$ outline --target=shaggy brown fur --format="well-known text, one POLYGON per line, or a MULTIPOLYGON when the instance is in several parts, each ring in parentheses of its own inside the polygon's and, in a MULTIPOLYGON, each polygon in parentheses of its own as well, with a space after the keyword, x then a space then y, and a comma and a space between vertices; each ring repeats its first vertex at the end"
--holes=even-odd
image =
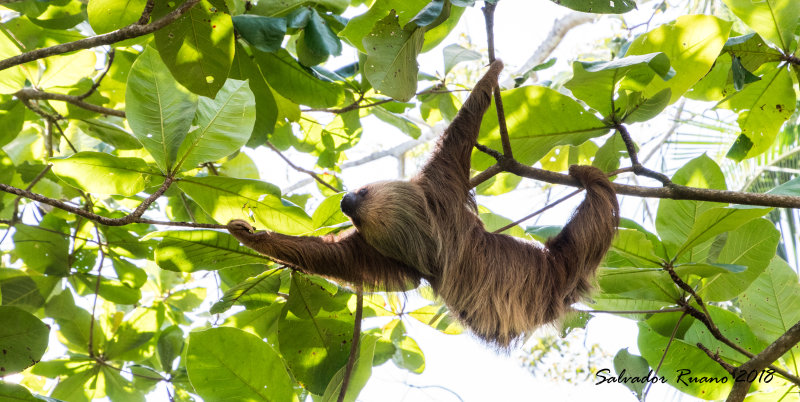
POLYGON ((356 192, 347 194, 342 202, 342 209, 353 220, 355 228, 337 236, 317 237, 297 237, 268 232, 252 233, 252 228, 246 221, 234 220, 228 224, 229 231, 245 245, 267 255, 309 272, 348 282, 389 289, 406 289, 417 285, 422 278, 428 281, 454 314, 482 339, 501 347, 507 347, 522 335, 561 316, 589 290, 596 269, 610 245, 617 226, 619 209, 615 193, 603 172, 590 166, 572 166, 568 172, 586 188, 586 198, 560 233, 543 246, 506 235, 487 233, 475 211, 475 202, 469 187, 470 153, 476 141, 482 117, 491 102, 491 94, 503 65, 497 60, 475 87, 455 119, 440 139, 430 160, 418 175, 409 181, 389 181, 370 184, 356 192))

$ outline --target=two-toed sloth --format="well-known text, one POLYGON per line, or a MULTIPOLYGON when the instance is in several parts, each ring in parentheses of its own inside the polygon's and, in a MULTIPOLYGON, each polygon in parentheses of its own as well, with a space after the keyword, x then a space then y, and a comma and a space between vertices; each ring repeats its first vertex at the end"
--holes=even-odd
POLYGON ((383 289, 407 289, 417 285, 421 279, 426 280, 454 314, 479 337, 499 347, 507 347, 522 335, 561 316, 590 289, 596 269, 610 246, 619 220, 619 208, 615 193, 603 172, 591 166, 571 166, 568 172, 586 188, 585 199, 559 234, 548 240, 544 246, 505 235, 487 232, 477 214, 476 202, 470 191, 469 179, 471 150, 476 142, 483 115, 491 102, 491 94, 503 65, 496 60, 475 87, 451 124, 440 138, 430 159, 418 174, 409 181, 383 181, 370 184, 345 195, 341 202, 342 211, 352 220, 355 228, 339 234, 322 237, 289 236, 273 232, 253 232, 253 228, 244 220, 233 220, 228 225, 229 232, 247 246, 290 266, 337 280, 383 289))

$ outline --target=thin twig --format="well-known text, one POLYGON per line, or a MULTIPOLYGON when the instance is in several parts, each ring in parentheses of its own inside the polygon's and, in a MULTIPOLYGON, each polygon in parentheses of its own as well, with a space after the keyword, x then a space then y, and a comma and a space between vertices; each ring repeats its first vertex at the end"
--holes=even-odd
POLYGON ((359 353, 359 347, 361 331, 361 324, 363 313, 363 286, 359 283, 356 287, 356 294, 357 300, 354 325, 354 331, 351 343, 351 348, 349 357, 346 365, 341 387, 337 402, 343 402, 345 397, 355 363, 356 358, 359 353))
POLYGON ((335 192, 340 192, 341 190, 336 188, 323 180, 318 174, 310 170, 300 167, 296 165, 288 158, 276 147, 268 141, 266 141, 266 145, 275 152, 291 167, 297 171, 310 175, 314 179, 321 184, 335 192))
MULTIPOLYGON (((686 315, 685 311, 679 318, 676 323, 671 334, 660 360, 654 372, 654 377, 657 376, 660 369, 664 361, 672 342, 675 338, 678 330, 682 321, 686 315)), ((646 400, 646 397, 653 383, 651 381, 647 386, 642 395, 642 401, 646 400)))
POLYGON ((508 224, 492 232, 493 233, 501 233, 506 230, 516 226, 521 223, 549 209, 570 198, 584 190, 582 188, 576 190, 565 196, 528 215, 518 220, 508 224))
MULTIPOLYGON (((511 157, 513 156, 505 116, 499 85, 493 88, 493 92, 498 120, 498 124, 504 155, 511 157)), ((496 3, 491 3, 487 1, 482 9, 484 15, 487 37, 489 60, 490 64, 496 60, 495 54, 494 33, 494 15, 496 7, 496 3)))
MULTIPOLYGON (((95 285, 90 324, 88 340, 89 356, 95 358, 93 343, 93 332, 95 321, 95 311, 99 292, 100 282, 102 277, 101 274, 105 257, 105 253, 101 244, 98 249, 98 253, 100 254, 100 259, 98 267, 97 278, 95 285)), ((99 242, 101 239, 99 229, 95 225, 95 231, 99 242)))
MULTIPOLYGON (((25 190, 30 191, 47 173, 51 169, 52 165, 48 164, 28 185, 25 190)), ((22 198, 23 197, 18 195, 14 200, 13 205, 14 205, 11 222, 15 222, 19 220, 18 213, 19 209, 19 204, 22 198)))
POLYGON ((621 124, 616 124, 614 127, 620 134, 626 146, 631 162, 635 174, 652 178, 658 180, 665 186, 671 185, 671 180, 666 175, 646 168, 639 162, 638 157, 634 143, 626 127, 621 124))
POLYGON ((110 69, 114 60, 115 54, 115 50, 113 47, 107 54, 108 61, 105 68, 95 81, 89 90, 83 94, 76 97, 79 101, 85 99, 95 92, 100 85, 102 81, 105 77, 110 69))
POLYGON ((716 362, 725 370, 732 375, 735 375, 736 368, 732 365, 724 361, 719 354, 719 352, 712 352, 701 343, 697 342, 696 346, 708 355, 712 360, 716 362))
POLYGON ((148 0, 142 13, 142 14, 137 22, 138 25, 145 25, 147 24, 149 20, 155 4, 155 0, 148 0))
POLYGON ((75 41, 44 48, 37 49, 14 56, 0 61, 0 71, 15 66, 50 56, 66 53, 78 50, 94 48, 98 46, 107 45, 129 39, 149 34, 154 32, 173 22, 182 16, 196 4, 200 1, 198 0, 187 0, 187 1, 165 16, 158 20, 146 25, 142 25, 135 23, 111 32, 75 41))

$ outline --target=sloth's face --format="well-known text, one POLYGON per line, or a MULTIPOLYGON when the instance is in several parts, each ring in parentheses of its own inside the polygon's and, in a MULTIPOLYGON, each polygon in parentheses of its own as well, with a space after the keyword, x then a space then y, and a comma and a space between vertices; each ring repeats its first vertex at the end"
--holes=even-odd
POLYGON ((432 228, 424 193, 418 185, 407 181, 383 181, 370 184, 345 195, 341 202, 341 208, 344 214, 348 216, 367 242, 383 254, 404 261, 403 254, 413 253, 426 243, 432 244, 432 228))

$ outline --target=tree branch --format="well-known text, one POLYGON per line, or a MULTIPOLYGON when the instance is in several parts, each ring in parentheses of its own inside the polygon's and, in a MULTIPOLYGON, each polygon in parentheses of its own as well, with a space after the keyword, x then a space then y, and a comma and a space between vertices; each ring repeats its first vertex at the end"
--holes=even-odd
POLYGON ((32 100, 53 100, 66 102, 74 105, 97 113, 125 118, 126 116, 125 112, 99 106, 82 101, 84 95, 78 96, 68 95, 46 92, 31 88, 25 88, 16 92, 14 95, 23 101, 32 100))
MULTIPOLYGON (((798 322, 772 343, 761 352, 740 366, 739 369, 747 372, 764 370, 773 362, 777 360, 787 352, 800 341, 800 322, 798 322)), ((746 381, 741 382, 736 382, 728 396, 726 402, 739 402, 744 400, 749 390, 751 383, 746 381)))
POLYGON ((106 45, 152 33, 175 21, 183 15, 196 4, 200 1, 198 0, 188 0, 177 8, 162 18, 147 25, 140 25, 138 22, 108 33, 45 48, 37 49, 14 56, 0 61, 0 71, 15 66, 43 58, 64 53, 106 45))
POLYGON ((363 286, 359 283, 356 287, 357 304, 355 314, 354 331, 351 343, 351 348, 344 374, 340 391, 337 402, 343 402, 347 392, 347 390, 355 363, 356 358, 359 353, 359 344, 361 332, 361 324, 363 312, 363 286))
POLYGON ((291 167, 297 171, 308 174, 315 180, 324 186, 335 192, 343 191, 324 181, 316 172, 297 166, 269 141, 265 141, 266 145, 275 152, 291 167))

